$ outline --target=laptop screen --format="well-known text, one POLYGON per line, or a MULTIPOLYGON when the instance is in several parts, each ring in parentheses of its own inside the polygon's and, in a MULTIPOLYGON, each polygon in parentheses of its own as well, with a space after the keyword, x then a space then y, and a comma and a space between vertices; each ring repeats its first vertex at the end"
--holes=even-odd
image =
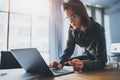
POLYGON ((48 75, 53 75, 46 63, 42 57, 39 52, 36 48, 25 48, 23 49, 12 49, 11 51, 12 53, 21 65, 26 71, 26 72, 35 73, 43 74, 48 75))

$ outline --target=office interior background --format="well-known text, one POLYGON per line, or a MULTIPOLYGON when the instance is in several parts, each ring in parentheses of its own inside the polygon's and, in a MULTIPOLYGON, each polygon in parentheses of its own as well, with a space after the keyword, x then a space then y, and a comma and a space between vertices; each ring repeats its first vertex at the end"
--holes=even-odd
MULTIPOLYGON (((6 51, 11 49, 24 48, 34 47, 37 48, 45 60, 48 64, 52 61, 55 60, 59 60, 59 58, 63 53, 65 47, 68 33, 69 24, 66 18, 65 19, 65 15, 61 10, 61 5, 63 2, 63 0, 0 0, 0 51, 6 51)), ((86 6, 86 7, 90 17, 91 15, 94 19, 96 21, 104 27, 105 29, 107 49, 107 53, 108 55, 114 52, 120 52, 120 35, 119 37, 120 31, 119 32, 120 22, 120 0, 81 0, 86 6)), ((83 51, 84 50, 76 45, 75 51, 73 56, 80 55, 83 51)))

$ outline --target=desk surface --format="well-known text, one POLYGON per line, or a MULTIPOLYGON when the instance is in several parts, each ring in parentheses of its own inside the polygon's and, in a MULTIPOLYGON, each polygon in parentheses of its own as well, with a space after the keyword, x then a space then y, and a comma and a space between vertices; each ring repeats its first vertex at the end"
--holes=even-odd
POLYGON ((26 73, 25 72, 23 69, 14 69, 0 70, 0 80, 120 80, 120 69, 111 69, 105 68, 107 69, 97 71, 83 72, 76 72, 69 74, 56 77, 40 77, 38 78, 39 75, 32 74, 26 73))

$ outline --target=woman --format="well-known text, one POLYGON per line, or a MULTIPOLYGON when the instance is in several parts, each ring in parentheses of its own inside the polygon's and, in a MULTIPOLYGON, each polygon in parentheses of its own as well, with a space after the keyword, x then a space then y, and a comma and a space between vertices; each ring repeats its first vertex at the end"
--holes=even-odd
POLYGON ((104 28, 102 27, 96 22, 91 18, 89 17, 85 7, 81 1, 79 0, 68 0, 68 2, 63 3, 63 9, 68 18, 70 23, 69 34, 67 42, 66 48, 62 57, 61 57, 59 62, 55 61, 52 63, 50 65, 51 68, 56 68, 60 69, 64 66, 66 62, 70 65, 73 66, 74 70, 77 71, 95 70, 102 69, 104 68, 107 61, 106 48, 105 37, 104 32, 104 28), (81 47, 84 48, 85 52, 80 56, 74 57, 75 58, 70 58, 73 53, 73 52, 75 48, 75 44, 77 44, 81 47))

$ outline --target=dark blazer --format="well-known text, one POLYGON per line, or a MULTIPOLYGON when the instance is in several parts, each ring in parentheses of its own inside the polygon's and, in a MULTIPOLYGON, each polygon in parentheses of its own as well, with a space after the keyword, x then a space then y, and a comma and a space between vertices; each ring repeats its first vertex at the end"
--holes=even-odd
POLYGON ((105 66, 106 61, 107 63, 106 47, 105 34, 104 27, 103 27, 99 24, 96 22, 92 20, 91 21, 91 27, 89 28, 85 31, 84 32, 79 29, 79 28, 75 30, 71 29, 72 27, 69 28, 69 34, 66 47, 64 51, 64 54, 61 56, 60 61, 61 64, 65 64, 63 63, 65 62, 73 59, 70 59, 71 55, 72 55, 75 48, 75 44, 77 44, 81 47, 84 48, 85 52, 81 54, 83 55, 76 57, 77 58, 81 60, 82 58, 82 60, 87 59, 91 60, 87 62, 83 62, 84 64, 82 71, 83 70, 94 70, 103 69, 105 66))

